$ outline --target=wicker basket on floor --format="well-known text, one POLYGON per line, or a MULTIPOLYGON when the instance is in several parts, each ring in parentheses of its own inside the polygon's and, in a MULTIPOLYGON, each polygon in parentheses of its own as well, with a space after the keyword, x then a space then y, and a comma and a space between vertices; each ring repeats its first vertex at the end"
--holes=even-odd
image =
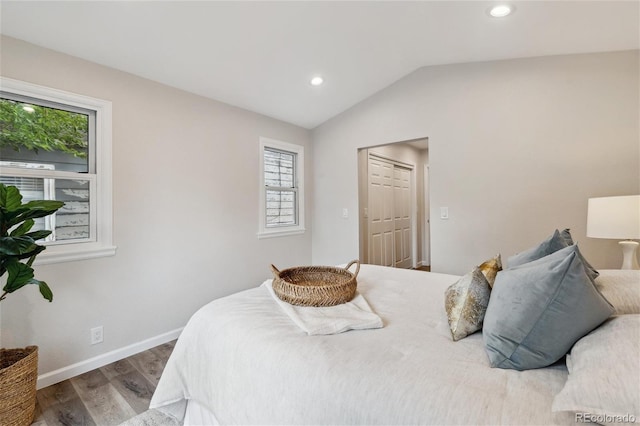
POLYGON ((354 260, 344 268, 321 266, 308 266, 291 268, 280 271, 273 265, 271 265, 274 276, 272 287, 277 296, 282 300, 293 305, 306 306, 332 306, 348 302, 354 298, 357 285, 356 278, 360 268, 359 260, 354 260), (354 274, 348 270, 354 264, 358 265, 354 274))
POLYGON ((0 349, 0 425, 7 426, 29 426, 34 418, 35 409, 38 356, 38 346, 29 346, 23 349, 0 349))

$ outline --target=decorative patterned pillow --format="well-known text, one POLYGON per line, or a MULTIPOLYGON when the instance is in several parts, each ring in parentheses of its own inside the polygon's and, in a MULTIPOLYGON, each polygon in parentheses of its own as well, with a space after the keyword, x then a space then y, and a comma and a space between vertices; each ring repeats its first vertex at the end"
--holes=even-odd
POLYGON ((478 267, 485 277, 491 289, 493 287, 497 273, 502 270, 502 266, 501 255, 497 254, 494 258, 488 260, 479 265, 478 267))
POLYGON ((522 370, 544 367, 554 363, 565 355, 576 341, 602 323, 613 313, 614 309, 600 293, 587 273, 577 246, 573 245, 540 259, 500 272, 496 279, 484 320, 483 335, 486 350, 492 367, 522 370))
POLYGON ((479 268, 475 269, 462 277, 445 291, 445 307, 447 314, 449 326, 453 340, 457 341, 477 331, 481 330, 485 313, 489 300, 491 290, 488 282, 484 275, 479 268))
POLYGON ((586 423, 614 424, 635 423, 640 419, 640 363, 637 358, 640 351, 640 315, 621 315, 612 318, 576 343, 567 357, 567 366, 569 374, 566 384, 559 394, 555 396, 552 406, 552 411, 567 411, 575 413, 576 420, 581 419, 586 423))

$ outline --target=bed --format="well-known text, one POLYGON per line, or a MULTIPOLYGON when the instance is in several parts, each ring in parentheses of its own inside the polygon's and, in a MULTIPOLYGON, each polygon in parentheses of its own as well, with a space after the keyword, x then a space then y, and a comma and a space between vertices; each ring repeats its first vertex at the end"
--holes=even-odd
MULTIPOLYGON (((564 358, 548 367, 522 371, 490 367, 481 331, 456 342, 452 341, 443 302, 444 291, 461 277, 453 275, 362 265, 358 278, 358 292, 382 320, 382 327, 325 335, 307 335, 281 310, 266 284, 211 302, 195 313, 182 333, 167 364, 150 405, 188 424, 289 424, 376 425, 422 424, 447 425, 482 424, 547 424, 564 425, 576 423, 576 410, 553 410, 554 399, 567 384, 568 370, 564 358)), ((639 299, 640 275, 601 271, 600 282, 624 282, 624 292, 610 295, 622 304, 629 304, 629 298, 639 299)), ((636 326, 630 340, 635 345, 639 337, 636 326)), ((638 403, 637 393, 630 396, 632 405, 638 403)), ((627 420, 636 420, 633 412, 627 412, 627 420)))

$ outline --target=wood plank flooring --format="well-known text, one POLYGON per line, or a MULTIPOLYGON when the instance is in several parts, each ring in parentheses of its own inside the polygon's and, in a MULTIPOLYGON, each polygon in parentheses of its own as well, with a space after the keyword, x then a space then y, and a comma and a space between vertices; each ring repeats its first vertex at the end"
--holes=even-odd
POLYGON ((173 341, 62 382, 42 389, 37 392, 36 415, 32 426, 108 426, 117 425, 147 410, 151 399, 167 361, 175 345, 173 341))

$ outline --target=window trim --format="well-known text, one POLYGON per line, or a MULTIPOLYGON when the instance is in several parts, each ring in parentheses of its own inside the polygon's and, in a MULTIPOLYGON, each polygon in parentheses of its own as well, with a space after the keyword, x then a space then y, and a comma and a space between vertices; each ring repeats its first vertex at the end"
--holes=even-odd
MULTIPOLYGON (((0 76, 0 91, 56 103, 95 111, 95 172, 93 179, 95 186, 95 216, 93 217, 96 228, 95 239, 64 244, 55 244, 47 245, 47 249, 36 258, 35 264, 48 264, 80 260, 115 255, 116 248, 113 244, 112 164, 112 102, 12 79, 0 76)), ((10 174, 20 174, 19 169, 11 169, 10 174)), ((84 180, 90 176, 83 176, 84 180)))
POLYGON ((305 231, 304 192, 304 148, 303 146, 264 137, 259 137, 260 151, 259 183, 260 187, 259 196, 259 230, 257 234, 259 239, 266 238, 287 236, 303 234, 305 231), (280 225, 276 227, 266 227, 266 193, 267 187, 265 181, 264 156, 266 147, 267 148, 296 154, 295 167, 295 187, 297 188, 296 205, 296 210, 297 224, 293 225, 280 225))

